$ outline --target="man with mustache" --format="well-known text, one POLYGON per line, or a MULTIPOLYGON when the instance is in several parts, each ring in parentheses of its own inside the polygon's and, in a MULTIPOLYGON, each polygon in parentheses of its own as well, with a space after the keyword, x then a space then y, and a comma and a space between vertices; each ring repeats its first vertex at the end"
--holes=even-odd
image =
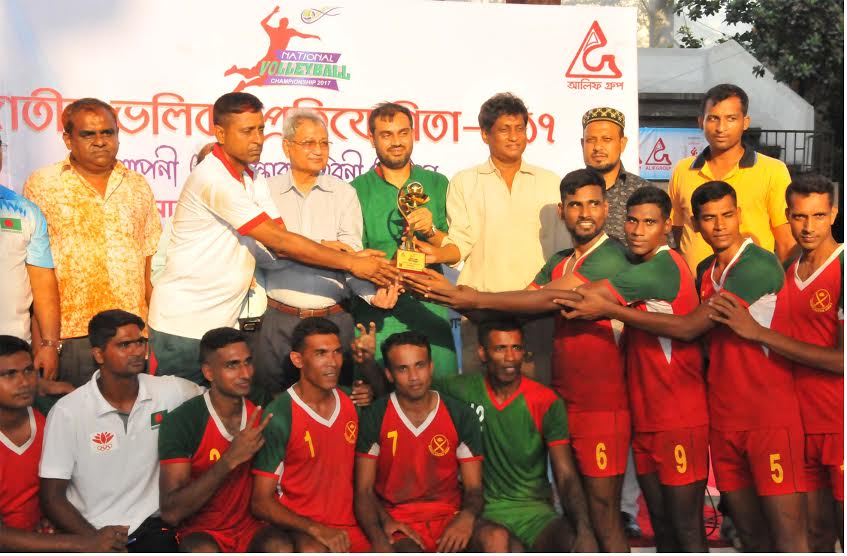
POLYGON ((252 516, 249 504, 252 488, 250 466, 253 456, 264 444, 262 433, 272 414, 268 414, 260 421, 262 410, 247 399, 253 379, 252 357, 244 335, 235 329, 224 327, 208 331, 201 340, 200 346, 203 375, 211 385, 207 392, 186 402, 164 419, 159 437, 161 519, 178 529, 177 536, 181 552, 291 552, 291 540, 273 527, 264 525, 252 516))
POLYGON ((245 93, 228 93, 217 99, 213 108, 216 144, 211 154, 195 167, 182 190, 173 218, 173 233, 167 251, 165 267, 154 288, 150 305, 151 346, 157 362, 157 373, 182 376, 199 383, 205 382, 199 369, 199 340, 210 327, 236 326, 252 280, 255 268, 255 250, 260 249, 307 264, 349 272, 356 277, 387 285, 398 275, 378 253, 366 250, 355 254, 341 252, 319 244, 287 229, 270 197, 265 179, 255 175, 251 165, 259 161, 265 139, 263 105, 255 96, 245 93))
POLYGON ((146 373, 147 338, 142 335, 144 321, 136 315, 117 309, 98 313, 91 320, 87 329, 94 359, 100 366, 89 382, 59 400, 48 414, 40 469, 42 506, 47 516, 59 529, 76 534, 91 535, 99 528, 114 524, 127 526, 129 535, 126 546, 130 552, 171 552, 176 550, 173 532, 159 516, 159 480, 158 439, 159 427, 164 416, 187 400, 203 392, 202 388, 182 378, 152 376, 146 373))

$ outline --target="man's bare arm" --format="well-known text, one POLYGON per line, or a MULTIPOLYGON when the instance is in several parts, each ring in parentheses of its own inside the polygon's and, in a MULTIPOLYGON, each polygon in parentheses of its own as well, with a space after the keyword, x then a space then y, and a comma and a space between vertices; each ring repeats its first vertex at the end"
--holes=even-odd
POLYGON ((66 491, 69 481, 65 479, 56 479, 42 478, 40 482, 40 489, 39 493, 42 507, 47 517, 59 529, 72 533, 87 535, 92 535, 96 533, 96 528, 88 522, 74 506, 67 499, 66 491))
POLYGON ((50 340, 57 343, 60 338, 60 306, 58 286, 54 268, 44 268, 31 265, 26 265, 27 272, 30 280, 33 297, 34 329, 38 329, 39 334, 38 339, 33 335, 33 342, 36 368, 44 368, 44 378, 51 380, 55 379, 58 373, 58 346, 41 346, 41 340, 50 340))
POLYGON ((715 321, 730 327, 737 334, 746 339, 760 343, 793 361, 840 375, 844 375, 843 368, 844 353, 843 348, 843 325, 839 327, 836 346, 833 348, 811 344, 798 340, 762 326, 750 315, 749 311, 730 296, 722 295, 712 297, 709 301, 711 307, 716 310, 710 316, 715 321))
POLYGON ((672 232, 675 248, 677 251, 681 252, 681 241, 683 233, 683 226, 672 226, 672 232))
POLYGON ((127 526, 108 526, 100 529, 93 535, 49 534, 22 530, 4 526, 0 526, 0 549, 11 552, 82 552, 89 553, 112 552, 119 552, 124 550, 127 542, 127 526))
POLYGON ((251 230, 248 235, 278 254, 306 264, 349 272, 358 278, 371 281, 378 285, 388 287, 400 274, 384 257, 385 253, 373 250, 364 250, 356 254, 349 254, 324 246, 301 235, 290 232, 281 224, 267 220, 251 230))
POLYGON ((786 223, 771 229, 775 240, 774 247, 775 253, 780 262, 784 263, 798 253, 799 248, 791 232, 790 225, 786 223))

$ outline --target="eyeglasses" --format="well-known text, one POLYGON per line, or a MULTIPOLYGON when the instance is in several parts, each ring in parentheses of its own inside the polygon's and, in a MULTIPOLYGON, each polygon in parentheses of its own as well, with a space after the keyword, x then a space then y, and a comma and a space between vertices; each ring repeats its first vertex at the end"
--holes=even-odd
POLYGON ((327 150, 332 144, 332 142, 326 140, 320 141, 311 140, 305 141, 299 141, 289 140, 289 142, 299 146, 307 150, 314 150, 317 146, 322 150, 327 150))

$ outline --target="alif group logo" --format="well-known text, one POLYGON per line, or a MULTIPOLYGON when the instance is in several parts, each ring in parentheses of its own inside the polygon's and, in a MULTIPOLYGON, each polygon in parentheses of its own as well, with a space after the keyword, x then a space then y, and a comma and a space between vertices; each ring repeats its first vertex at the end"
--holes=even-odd
POLYGON ((644 162, 644 168, 649 171, 672 170, 672 162, 670 156, 666 151, 667 148, 663 139, 659 137, 644 162))
MULTIPOLYGON (((342 56, 340 52, 330 52, 319 50, 292 49, 288 47, 294 39, 297 45, 308 45, 323 40, 320 35, 304 32, 298 23, 298 28, 292 27, 288 17, 280 17, 276 26, 271 25, 271 21, 281 9, 276 6, 271 13, 261 21, 260 25, 269 38, 269 44, 266 54, 251 67, 240 67, 233 65, 225 72, 224 76, 239 75, 243 79, 235 86, 234 93, 255 86, 282 85, 312 87, 339 91, 339 82, 349 81, 351 76, 346 64, 339 63, 342 56)), ((326 18, 339 15, 340 7, 306 8, 300 14, 299 21, 306 25, 312 25, 326 18)))
POLYGON ((608 40, 599 22, 595 20, 589 28, 571 61, 565 73, 569 89, 580 90, 623 89, 624 85, 622 79, 623 75, 616 62, 616 56, 608 47, 608 40))

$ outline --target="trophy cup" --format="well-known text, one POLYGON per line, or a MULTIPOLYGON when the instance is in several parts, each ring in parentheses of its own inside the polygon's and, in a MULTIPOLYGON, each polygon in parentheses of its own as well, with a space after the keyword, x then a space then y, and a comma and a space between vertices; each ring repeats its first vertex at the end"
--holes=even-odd
POLYGON ((427 202, 431 199, 426 195, 422 184, 418 182, 412 182, 401 187, 398 192, 397 205, 400 212, 406 221, 406 228, 397 252, 396 265, 398 269, 413 272, 423 272, 426 265, 425 260, 425 254, 417 250, 414 243, 414 234, 408 222, 410 213, 427 202))

